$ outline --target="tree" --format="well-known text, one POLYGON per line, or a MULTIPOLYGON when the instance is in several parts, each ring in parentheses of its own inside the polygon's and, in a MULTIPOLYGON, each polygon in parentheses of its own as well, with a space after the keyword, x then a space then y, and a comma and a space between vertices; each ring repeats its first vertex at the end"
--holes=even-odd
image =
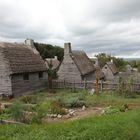
POLYGON ((35 48, 38 50, 43 59, 48 58, 54 58, 52 57, 57 56, 58 58, 58 60, 62 61, 64 54, 64 49, 58 46, 54 46, 49 44, 37 43, 38 42, 34 43, 35 48))
POLYGON ((98 59, 100 67, 102 68, 106 63, 107 62, 112 60, 110 59, 112 59, 114 63, 119 70, 123 70, 126 64, 129 64, 121 58, 117 58, 113 56, 103 53, 101 53, 95 56, 97 59, 98 59))
POLYGON ((52 61, 50 61, 50 63, 48 65, 49 67, 47 71, 48 75, 49 87, 51 90, 52 88, 52 80, 57 78, 58 76, 57 75, 57 71, 54 69, 53 68, 52 61))

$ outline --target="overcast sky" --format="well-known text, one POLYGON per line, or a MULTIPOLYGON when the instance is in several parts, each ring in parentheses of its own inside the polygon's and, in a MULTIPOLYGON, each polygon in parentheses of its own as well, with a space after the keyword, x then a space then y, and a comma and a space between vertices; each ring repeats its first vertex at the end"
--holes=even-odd
POLYGON ((17 41, 20 42, 25 40, 25 38, 33 38, 36 42, 40 42, 58 45, 63 46, 64 42, 72 42, 72 49, 78 49, 83 50, 91 57, 98 53, 103 52, 117 56, 124 57, 140 57, 140 0, 0 0, 0 41, 9 41, 13 42, 17 41))

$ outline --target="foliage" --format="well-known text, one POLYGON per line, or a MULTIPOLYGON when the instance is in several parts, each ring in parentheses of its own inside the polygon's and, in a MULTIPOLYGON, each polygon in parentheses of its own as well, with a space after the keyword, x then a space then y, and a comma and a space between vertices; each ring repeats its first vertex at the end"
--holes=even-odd
POLYGON ((79 97, 72 97, 65 99, 64 98, 61 100, 61 104, 65 107, 71 108, 82 107, 82 106, 87 104, 86 103, 83 99, 85 99, 81 96, 79 97))
POLYGON ((57 56, 60 61, 62 61, 64 53, 64 49, 58 46, 54 46, 49 44, 35 43, 34 44, 36 48, 39 52, 43 59, 48 58, 54 58, 52 57, 57 56))
POLYGON ((24 118, 24 112, 23 114, 24 109, 25 109, 23 104, 21 102, 17 101, 15 101, 11 107, 10 110, 12 118, 17 121, 21 121, 22 122, 24 118))
POLYGON ((25 95, 27 96, 23 96, 18 99, 24 103, 31 104, 36 104, 37 102, 37 96, 31 95, 25 95))
POLYGON ((44 102, 40 104, 39 104, 34 107, 34 110, 36 113, 33 117, 31 121, 31 123, 38 123, 38 124, 42 123, 42 118, 46 116, 48 114, 50 106, 50 102, 44 102))
POLYGON ((50 110, 52 114, 58 114, 62 115, 66 114, 64 107, 63 109, 59 101, 52 101, 50 106, 50 110))
POLYGON ((129 77, 126 79, 125 79, 121 77, 119 77, 119 86, 118 90, 119 94, 124 96, 127 97, 131 97, 131 98, 136 96, 136 95, 133 91, 133 77, 129 77))
POLYGON ((114 63, 119 70, 123 70, 126 64, 128 63, 125 61, 121 58, 117 58, 113 56, 103 53, 101 53, 97 55, 96 56, 99 62, 99 64, 101 67, 102 68, 106 63, 107 62, 112 60, 110 59, 112 59, 114 63))
POLYGON ((17 139, 24 140, 47 140, 45 139, 52 140, 103 140, 138 140, 140 136, 139 137, 140 123, 140 110, 135 110, 137 111, 131 111, 124 113, 120 113, 109 115, 102 116, 98 117, 84 118, 86 119, 77 120, 68 122, 52 124, 50 126, 49 124, 45 125, 0 125, 0 139, 3 140, 19 140, 17 139))
POLYGON ((52 80, 58 78, 57 71, 56 70, 51 67, 53 67, 52 62, 51 60, 49 66, 48 64, 49 68, 47 69, 48 77, 49 85, 49 89, 52 89, 52 80))

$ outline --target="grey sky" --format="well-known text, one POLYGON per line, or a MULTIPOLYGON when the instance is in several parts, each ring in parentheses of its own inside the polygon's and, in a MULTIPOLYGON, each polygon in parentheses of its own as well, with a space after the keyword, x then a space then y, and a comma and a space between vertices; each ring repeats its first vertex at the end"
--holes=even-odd
POLYGON ((140 0, 0 0, 0 41, 24 41, 25 38, 33 38, 35 41, 53 44, 63 46, 64 42, 72 42, 72 49, 81 49, 87 52, 87 54, 91 57, 100 52, 103 52, 117 56, 124 57, 140 57, 140 0))

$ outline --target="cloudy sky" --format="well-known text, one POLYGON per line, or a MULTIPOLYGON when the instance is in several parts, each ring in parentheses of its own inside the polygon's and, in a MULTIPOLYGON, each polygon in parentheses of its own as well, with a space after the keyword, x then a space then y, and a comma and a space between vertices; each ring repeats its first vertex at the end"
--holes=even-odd
POLYGON ((0 41, 21 42, 25 40, 25 38, 33 38, 37 42, 48 43, 63 46, 64 42, 72 42, 72 49, 79 49, 83 50, 91 57, 98 53, 103 52, 117 56, 124 57, 140 57, 140 0, 0 0, 0 41))

